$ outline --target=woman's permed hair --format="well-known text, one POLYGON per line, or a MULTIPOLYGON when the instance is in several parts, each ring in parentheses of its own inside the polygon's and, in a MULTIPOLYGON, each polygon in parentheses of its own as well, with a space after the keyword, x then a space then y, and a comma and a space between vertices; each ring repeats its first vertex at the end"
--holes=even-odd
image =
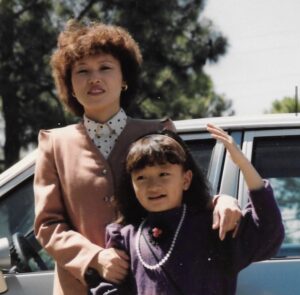
POLYGON ((121 27, 95 22, 88 24, 84 24, 74 20, 69 20, 66 25, 65 30, 60 33, 56 50, 51 57, 51 62, 52 72, 60 100, 63 102, 72 113, 78 116, 82 116, 84 112, 83 107, 72 94, 71 71, 74 62, 82 58, 100 53, 110 54, 120 62, 123 79, 126 83, 128 87, 126 91, 121 91, 121 107, 125 108, 129 106, 137 91, 139 73, 142 61, 142 56, 138 45, 126 29, 121 27))
POLYGON ((131 173, 149 166, 166 164, 168 163, 181 165, 185 171, 191 170, 193 174, 192 182, 188 190, 183 192, 183 202, 192 207, 202 210, 208 209, 211 204, 211 200, 209 186, 206 177, 198 167, 191 153, 185 143, 178 135, 171 131, 165 130, 155 134, 151 134, 144 136, 133 143, 130 148, 126 160, 125 170, 121 184, 116 194, 116 201, 120 216, 118 222, 125 224, 129 224, 138 225, 142 219, 146 217, 148 213, 140 204, 135 195, 131 179, 131 173))

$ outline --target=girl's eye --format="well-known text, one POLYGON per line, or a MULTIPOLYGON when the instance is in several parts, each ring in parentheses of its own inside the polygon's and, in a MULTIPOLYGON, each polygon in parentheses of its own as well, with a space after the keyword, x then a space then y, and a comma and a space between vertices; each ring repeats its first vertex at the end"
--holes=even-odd
POLYGON ((144 180, 144 176, 142 175, 140 175, 136 177, 136 180, 139 181, 144 180))
POLYGON ((168 176, 171 175, 167 172, 161 172, 160 175, 162 177, 168 176))
POLYGON ((100 70, 106 71, 104 70, 109 70, 112 68, 109 66, 104 65, 100 67, 100 70))

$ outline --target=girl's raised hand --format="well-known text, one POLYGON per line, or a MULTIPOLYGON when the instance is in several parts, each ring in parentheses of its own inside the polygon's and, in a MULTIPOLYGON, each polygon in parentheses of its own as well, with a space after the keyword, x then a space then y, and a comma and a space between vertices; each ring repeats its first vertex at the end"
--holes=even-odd
POLYGON ((255 168, 242 152, 236 144, 231 136, 227 134, 224 130, 210 123, 207 125, 207 129, 210 133, 213 138, 222 142, 230 155, 234 163, 239 167, 243 174, 249 190, 254 190, 262 188, 264 186, 264 182, 255 168))
POLYGON ((222 129, 221 128, 210 123, 208 123, 206 128, 209 133, 210 131, 211 136, 217 140, 221 141, 222 142, 229 153, 233 161, 237 166, 241 167, 241 166, 245 161, 248 162, 247 158, 245 156, 240 149, 236 144, 233 138, 226 132, 222 129))

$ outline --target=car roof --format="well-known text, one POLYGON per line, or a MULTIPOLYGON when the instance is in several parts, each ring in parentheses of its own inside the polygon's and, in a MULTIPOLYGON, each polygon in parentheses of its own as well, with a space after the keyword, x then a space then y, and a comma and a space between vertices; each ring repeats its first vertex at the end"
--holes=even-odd
POLYGON ((15 164, 0 174, 0 197, 13 187, 15 186, 15 184, 20 182, 29 177, 33 175, 35 163, 35 161, 37 153, 37 149, 35 149, 15 164))
MULTIPOLYGON (((217 125, 225 129, 235 130, 248 129, 285 128, 293 128, 300 127, 300 115, 294 114, 267 114, 269 115, 251 116, 238 116, 216 117, 196 119, 190 119, 174 121, 177 131, 181 133, 202 132, 206 131, 206 124, 209 122, 217 125)), ((31 152, 21 160, 0 174, 0 196, 10 189, 6 184, 10 182, 21 181, 25 179, 33 174, 37 150, 31 152), (5 184, 5 189, 2 188, 5 184)))
POLYGON ((174 121, 177 131, 181 133, 199 131, 206 131, 206 123, 211 123, 215 124, 224 129, 238 130, 249 129, 263 129, 295 127, 300 127, 300 115, 294 114, 265 114, 267 115, 253 116, 238 116, 216 117, 196 119, 174 121))

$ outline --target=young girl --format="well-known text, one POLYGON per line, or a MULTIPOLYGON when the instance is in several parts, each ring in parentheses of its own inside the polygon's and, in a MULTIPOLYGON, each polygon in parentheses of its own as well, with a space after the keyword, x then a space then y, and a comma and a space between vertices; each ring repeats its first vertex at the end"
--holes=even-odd
POLYGON ((216 126, 209 124, 207 128, 214 138, 222 142, 233 160, 243 173, 250 192, 250 202, 245 210, 235 239, 228 237, 223 241, 218 240, 217 233, 211 229, 212 213, 209 192, 207 183, 184 144, 176 135, 168 131, 163 134, 155 134, 142 137, 132 145, 126 160, 127 184, 123 189, 118 200, 123 224, 110 224, 107 229, 107 246, 125 250, 131 258, 131 274, 123 285, 113 285, 103 282, 91 292, 95 294, 135 294, 144 295, 205 294, 235 294, 238 272, 252 262, 270 258, 276 253, 283 239, 284 233, 280 212, 276 204, 269 182, 262 179, 228 134, 216 126))

